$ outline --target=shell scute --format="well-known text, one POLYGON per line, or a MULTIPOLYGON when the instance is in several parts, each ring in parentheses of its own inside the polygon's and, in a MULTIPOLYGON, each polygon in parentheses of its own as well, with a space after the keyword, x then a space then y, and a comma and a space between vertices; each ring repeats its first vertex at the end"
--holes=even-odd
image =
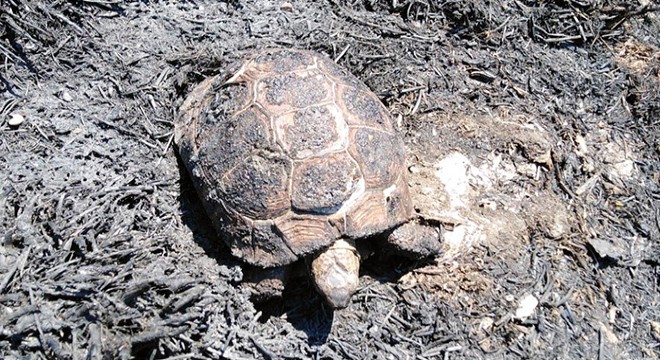
POLYGON ((338 153, 318 158, 307 159, 297 163, 294 167, 292 178, 292 206, 295 210, 305 213, 330 214, 337 212, 351 196, 355 192, 359 190, 360 181, 362 177, 358 165, 344 152, 338 153))
POLYGON ((291 73, 279 74, 265 77, 257 81, 256 87, 257 101, 264 109, 273 114, 277 114, 296 110, 324 102, 328 102, 332 100, 333 92, 333 88, 332 84, 324 75, 317 71, 312 71, 300 73, 296 72, 291 73))
POLYGON ((272 219, 285 213, 290 209, 289 176, 291 163, 286 159, 269 158, 256 155, 250 157, 228 172, 223 179, 223 196, 227 205, 242 215, 254 219, 272 219))
POLYGON ((313 156, 320 156, 346 148, 347 134, 348 130, 341 112, 336 106, 329 104, 320 106, 312 106, 296 112, 289 113, 275 119, 275 128, 277 136, 285 150, 295 159, 301 159, 313 156))
POLYGON ((377 130, 370 128, 355 128, 350 130, 349 147, 349 151, 351 154, 360 165, 368 187, 382 187, 392 183, 399 174, 404 166, 404 160, 403 145, 396 135, 377 130))

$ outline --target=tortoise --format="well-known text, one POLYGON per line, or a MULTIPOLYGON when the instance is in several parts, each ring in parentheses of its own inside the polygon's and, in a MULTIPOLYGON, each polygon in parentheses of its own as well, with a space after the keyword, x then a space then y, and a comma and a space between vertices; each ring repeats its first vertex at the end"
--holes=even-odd
POLYGON ((373 247, 360 246, 378 234, 385 235, 392 248, 414 258, 430 257, 440 251, 439 228, 420 221, 413 208, 405 175, 406 168, 404 146, 393 126, 390 113, 363 82, 325 56, 311 51, 280 48, 253 51, 220 74, 206 79, 196 86, 183 102, 175 126, 175 143, 212 224, 231 250, 232 254, 257 271, 252 290, 256 295, 273 296, 281 294, 289 267, 302 258, 317 289, 333 309, 346 307, 358 286, 360 258, 374 251, 373 247))

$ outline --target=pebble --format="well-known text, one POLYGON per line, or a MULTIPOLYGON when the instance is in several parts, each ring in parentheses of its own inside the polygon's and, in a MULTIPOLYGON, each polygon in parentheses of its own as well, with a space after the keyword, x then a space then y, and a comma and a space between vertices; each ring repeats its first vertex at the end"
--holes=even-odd
POLYGON ((660 322, 652 321, 649 322, 652 332, 651 330, 652 336, 656 339, 654 340, 660 341, 660 322))
POLYGON ((491 331, 492 328, 495 321, 492 318, 486 317, 480 321, 479 328, 479 330, 484 330, 488 332, 491 331))
POLYGON ((588 240, 589 245, 593 248, 600 258, 607 258, 614 261, 617 261, 623 258, 625 254, 624 248, 618 244, 621 242, 614 243, 604 239, 597 238, 593 238, 588 240))
POLYGON ((520 299, 519 305, 515 313, 514 317, 517 319, 524 320, 532 315, 539 302, 537 298, 532 295, 528 294, 520 299))
POLYGON ((71 102, 73 99, 71 95, 66 91, 63 91, 61 95, 62 100, 66 101, 67 102, 71 102))
POLYGON ((18 113, 13 113, 10 117, 8 121, 8 125, 17 127, 18 126, 22 124, 25 120, 25 117, 22 115, 18 113))

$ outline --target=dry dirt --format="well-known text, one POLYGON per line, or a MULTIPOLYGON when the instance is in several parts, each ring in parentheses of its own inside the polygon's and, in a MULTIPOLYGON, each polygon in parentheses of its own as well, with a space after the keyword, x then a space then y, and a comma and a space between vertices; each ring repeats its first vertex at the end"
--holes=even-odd
POLYGON ((660 36, 660 4, 656 1, 397 0, 391 1, 238 1, 0 0, 0 301, 0 359, 62 358, 67 359, 132 358, 503 359, 660 359, 660 36), (408 150, 409 181, 418 211, 443 227, 444 255, 422 263, 379 255, 365 261, 359 290, 348 308, 332 313, 304 278, 286 288, 284 299, 254 305, 240 285, 243 270, 214 234, 172 144, 173 118, 191 87, 253 49, 273 46, 294 47, 324 52, 365 82, 391 111, 408 150))

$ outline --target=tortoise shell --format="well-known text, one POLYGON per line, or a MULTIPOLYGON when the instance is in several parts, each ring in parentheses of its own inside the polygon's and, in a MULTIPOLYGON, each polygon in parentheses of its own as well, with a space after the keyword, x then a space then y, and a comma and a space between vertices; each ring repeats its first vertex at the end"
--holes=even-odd
POLYGON ((270 267, 285 265, 328 246, 340 238, 363 238, 392 228, 408 220, 412 214, 412 206, 404 173, 405 165, 403 144, 393 128, 390 114, 376 96, 358 79, 325 56, 308 51, 284 49, 269 49, 251 54, 245 60, 230 67, 226 74, 207 79, 195 88, 182 105, 175 129, 175 142, 208 214, 234 255, 252 265, 270 267))

